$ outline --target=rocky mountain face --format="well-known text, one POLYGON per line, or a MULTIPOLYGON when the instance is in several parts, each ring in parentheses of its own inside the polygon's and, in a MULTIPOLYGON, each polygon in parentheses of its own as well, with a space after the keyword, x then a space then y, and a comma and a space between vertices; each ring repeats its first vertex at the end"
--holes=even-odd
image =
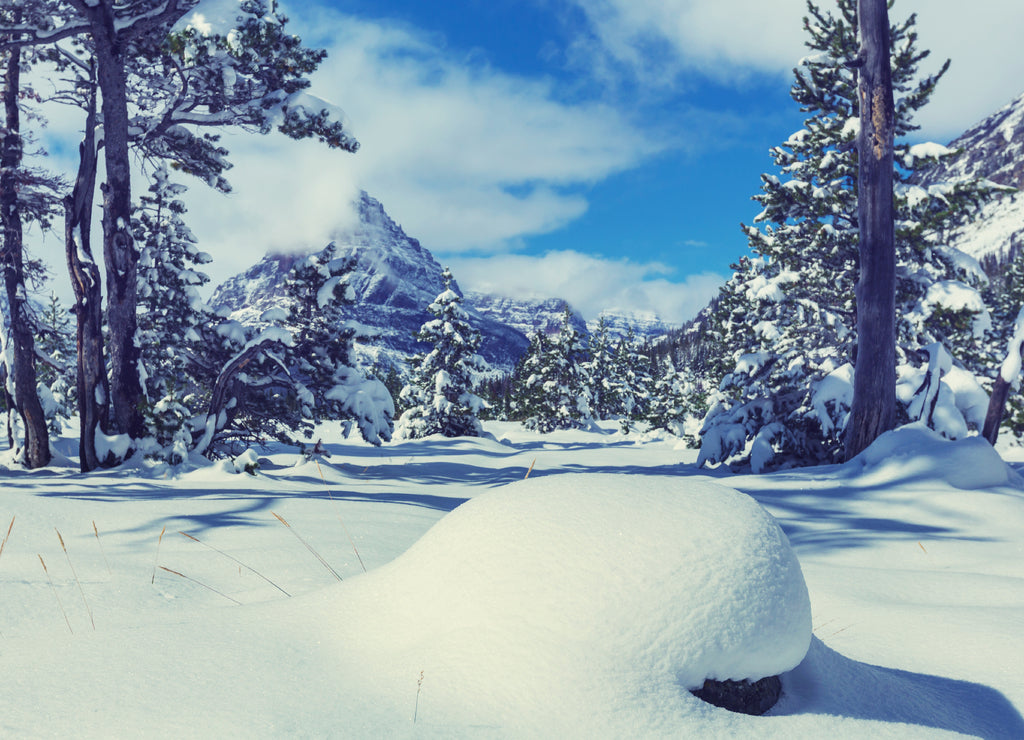
MULTIPOLYGON (((380 364, 397 364, 408 356, 427 348, 413 338, 423 323, 431 317, 425 308, 444 288, 441 277, 442 267, 416 239, 410 237, 387 215, 379 201, 363 193, 358 204, 359 218, 356 226, 332 235, 339 258, 350 257, 356 265, 350 283, 358 299, 348 309, 351 318, 376 331, 380 335, 370 344, 357 346, 361 354, 380 364)), ((285 277, 296 262, 311 253, 269 254, 248 270, 227 280, 217 288, 210 302, 215 307, 226 307, 239 320, 245 323, 280 301, 285 277)), ((526 337, 515 329, 481 314, 474 314, 471 306, 467 306, 482 337, 480 353, 493 367, 510 369, 527 345, 526 337)))
MULTIPOLYGON (((390 218, 379 201, 362 192, 358 205, 358 222, 354 226, 331 235, 339 258, 350 257, 355 265, 350 284, 358 298, 348 309, 349 317, 372 329, 379 335, 369 344, 357 344, 357 351, 372 364, 400 366, 411 355, 427 349, 413 338, 423 323, 431 317, 425 308, 443 289, 442 268, 433 255, 390 218)), ((463 304, 482 336, 480 353, 493 368, 509 372, 528 345, 527 335, 537 330, 555 334, 561 326, 565 302, 559 299, 521 300, 469 292, 463 304)), ((241 274, 231 277, 217 288, 210 302, 216 308, 225 308, 242 323, 254 321, 265 310, 281 302, 284 278, 295 264, 314 250, 302 253, 270 254, 241 274)), ((652 315, 631 315, 606 311, 605 318, 613 337, 625 336, 631 326, 637 337, 652 338, 663 334, 669 328, 652 315)), ((588 332, 587 322, 573 310, 571 321, 583 334, 588 332)))
MULTIPOLYGON (((465 305, 483 316, 512 328, 525 336, 535 332, 554 334, 561 329, 566 302, 560 299, 517 299, 468 291, 465 295, 465 305)), ((570 307, 571 315, 570 320, 577 330, 587 333, 587 325, 584 319, 570 307)))
MULTIPOLYGON (((949 144, 950 149, 959 150, 958 154, 922 172, 920 183, 924 185, 966 177, 984 178, 1005 186, 1024 191, 1024 94, 981 121, 949 144)), ((1011 192, 997 196, 972 221, 955 229, 948 237, 949 244, 990 265, 1009 256, 1024 245, 1024 192, 1011 192)))

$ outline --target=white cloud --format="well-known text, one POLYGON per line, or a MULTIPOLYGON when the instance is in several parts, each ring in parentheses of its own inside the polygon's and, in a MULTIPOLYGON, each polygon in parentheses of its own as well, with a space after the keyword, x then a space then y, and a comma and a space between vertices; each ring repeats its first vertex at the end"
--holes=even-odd
MULTIPOLYGON (((751 72, 787 75, 805 52, 802 18, 807 13, 804 0, 567 0, 584 11, 592 34, 591 52, 609 57, 638 77, 644 85, 674 85, 693 72, 725 83, 744 81, 751 72)), ((933 50, 922 66, 925 72, 935 71, 944 59, 951 58, 954 63, 919 120, 926 135, 941 139, 950 138, 1016 97, 1024 88, 1024 48, 1018 39, 1024 23, 1024 5, 1017 0, 975 0, 968 9, 958 0, 930 0, 926 4, 897 0, 890 18, 901 21, 911 13, 917 12, 920 48, 933 50)), ((821 8, 834 7, 829 0, 818 1, 821 8)))
POLYGON ((456 257, 448 261, 462 289, 516 297, 563 298, 588 319, 594 319, 604 309, 615 309, 654 313, 669 323, 679 324, 693 317, 718 291, 724 280, 722 276, 710 273, 692 275, 679 282, 668 280, 671 269, 659 263, 641 263, 626 259, 606 259, 570 250, 548 252, 542 256, 502 255, 490 257, 456 257))
POLYGON ((451 56, 433 38, 412 29, 362 20, 309 6, 293 16, 294 30, 309 44, 328 46, 329 55, 313 79, 313 92, 344 107, 362 147, 355 155, 329 151, 315 143, 239 135, 223 138, 237 166, 227 174, 236 191, 225 199, 195 182, 188 198, 194 230, 218 261, 211 267, 215 278, 224 277, 252 262, 267 248, 294 248, 318 244, 350 218, 349 205, 360 187, 381 200, 392 217, 430 249, 496 251, 512 247, 523 237, 557 230, 583 214, 589 205, 580 188, 637 165, 660 148, 621 113, 599 102, 561 102, 548 83, 507 74, 451 56))

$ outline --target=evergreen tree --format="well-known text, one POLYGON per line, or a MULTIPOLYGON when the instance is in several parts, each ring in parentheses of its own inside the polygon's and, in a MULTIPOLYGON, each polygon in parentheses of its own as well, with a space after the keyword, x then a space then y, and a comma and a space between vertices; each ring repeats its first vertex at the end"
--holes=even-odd
POLYGON ((591 381, 591 410, 595 419, 604 420, 615 414, 622 404, 615 382, 615 353, 609 333, 609 329, 605 317, 601 316, 595 331, 591 334, 589 344, 589 360, 586 364, 586 372, 591 381))
POLYGON ((38 318, 37 354, 44 360, 38 366, 38 391, 48 420, 51 436, 59 435, 63 430, 63 425, 73 417, 77 408, 76 385, 73 380, 75 364, 75 340, 70 313, 52 290, 47 302, 38 318))
POLYGON ((473 392, 476 375, 483 370, 483 360, 476 354, 481 340, 479 332, 470 325, 468 315, 461 306, 462 298, 452 287, 453 277, 447 266, 442 273, 445 289, 427 308, 434 318, 423 324, 417 336, 418 341, 433 346, 430 351, 414 358, 415 365, 411 382, 402 390, 401 401, 408 406, 398 423, 399 435, 414 439, 439 433, 447 437, 480 436, 482 431, 478 415, 485 402, 473 392))
POLYGON ((186 459, 192 436, 190 422, 197 409, 199 389, 192 358, 204 352, 199 327, 213 318, 211 310, 200 297, 199 288, 210 280, 198 267, 210 262, 210 256, 198 250, 195 238, 184 222, 185 206, 178 197, 186 188, 170 181, 168 168, 162 162, 153 173, 148 195, 142 196, 133 221, 134 238, 141 249, 138 266, 139 315, 137 336, 139 341, 145 403, 143 410, 147 437, 153 439, 144 452, 176 464, 186 459))
POLYGON ((252 327, 237 322, 213 317, 200 328, 205 352, 195 359, 206 411, 193 422, 193 451, 210 456, 239 454, 246 447, 273 439, 300 447, 313 434, 315 425, 324 420, 354 420, 366 442, 377 445, 391 438, 394 404, 383 382, 363 372, 354 361, 353 341, 361 336, 345 315, 344 305, 356 299, 347 281, 352 262, 335 257, 336 248, 333 242, 320 252, 298 262, 286 278, 284 305, 266 310, 252 327))
POLYGON ((682 423, 686 415, 687 391, 684 379, 677 370, 669 357, 665 357, 661 363, 661 374, 654 383, 648 406, 644 418, 648 423, 651 430, 664 430, 679 436, 683 434, 682 423))
MULTIPOLYGON (((755 257, 741 261, 722 293, 713 323, 726 361, 703 430, 701 462, 748 461, 757 469, 770 464, 811 464, 838 460, 843 448, 842 432, 849 411, 843 403, 830 403, 815 393, 830 374, 844 375, 853 361, 856 321, 854 299, 858 250, 856 137, 859 120, 856 69, 847 63, 858 56, 857 0, 838 0, 836 13, 823 11, 809 1, 805 26, 811 53, 796 71, 791 95, 808 117, 803 128, 770 152, 780 175, 764 174, 757 201, 764 207, 752 227, 743 226, 755 257)), ((948 154, 941 146, 896 144, 896 204, 898 360, 919 363, 917 349, 940 340, 950 348, 971 343, 985 321, 984 306, 964 296, 977 296, 980 275, 961 254, 941 244, 940 230, 962 218, 984 197, 984 189, 972 181, 925 189, 909 184, 914 171, 928 159, 948 154)), ((891 28, 892 77, 897 96, 895 132, 901 138, 914 131, 913 114, 926 104, 949 62, 934 74, 918 79, 918 65, 929 53, 918 49, 914 15, 891 28)))
POLYGON ((587 359, 585 338, 572 322, 572 312, 565 306, 561 328, 557 335, 548 338, 539 332, 531 335, 531 342, 520 371, 521 379, 515 396, 520 400, 524 427, 546 434, 557 429, 583 428, 592 422, 590 402, 590 382, 585 370, 587 359))
POLYGON ((628 433, 632 422, 646 418, 653 381, 650 372, 650 361, 640 350, 634 331, 630 326, 626 336, 618 343, 613 360, 613 378, 611 382, 616 403, 615 410, 620 418, 620 428, 623 433, 628 433))

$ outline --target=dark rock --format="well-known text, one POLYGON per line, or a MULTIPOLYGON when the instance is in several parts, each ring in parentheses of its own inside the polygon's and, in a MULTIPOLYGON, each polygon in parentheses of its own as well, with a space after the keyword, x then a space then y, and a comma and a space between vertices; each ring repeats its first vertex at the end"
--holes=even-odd
POLYGON ((762 715, 774 706, 781 695, 781 682, 778 676, 771 676, 752 682, 747 680, 737 681, 726 680, 722 681, 707 679, 702 688, 690 691, 697 697, 713 705, 730 711, 752 715, 762 715))

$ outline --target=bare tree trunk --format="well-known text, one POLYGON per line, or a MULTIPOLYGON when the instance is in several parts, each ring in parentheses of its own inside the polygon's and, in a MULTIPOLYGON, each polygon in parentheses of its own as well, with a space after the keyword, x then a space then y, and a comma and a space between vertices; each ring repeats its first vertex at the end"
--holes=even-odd
POLYGON ((97 173, 97 162, 95 141, 97 120, 95 89, 88 102, 85 136, 80 148, 79 168, 72 195, 65 198, 65 239, 67 262, 76 301, 74 311, 77 321, 77 385, 80 421, 80 466, 83 473, 97 468, 106 461, 99 460, 95 444, 97 430, 105 431, 109 396, 105 366, 102 327, 102 299, 100 270, 93 257, 90 244, 92 213, 97 173))
POLYGON ((25 436, 25 464, 29 469, 47 466, 51 460, 47 423, 37 391, 34 333, 25 284, 22 224, 17 182, 22 161, 23 142, 20 132, 20 112, 19 107, 21 47, 15 46, 8 49, 4 83, 5 130, 0 151, 0 221, 3 227, 3 245, 0 254, 9 309, 10 327, 10 340, 13 346, 14 404, 23 421, 25 436))
POLYGON ((127 434, 133 438, 141 438, 143 430, 142 408, 143 392, 139 375, 139 350, 135 343, 137 324, 137 269, 138 255, 131 232, 131 191, 129 149, 129 126, 124 55, 127 51, 118 36, 110 1, 103 0, 95 5, 84 6, 94 42, 98 84, 101 92, 106 180, 103 186, 103 248, 107 281, 107 316, 110 338, 110 383, 112 411, 111 421, 114 432, 127 434))
POLYGON ((855 363, 854 397, 846 440, 846 459, 854 457, 895 424, 896 339, 895 318, 895 245, 893 205, 893 167, 894 109, 889 50, 890 44, 889 24, 886 0, 859 0, 859 19, 861 41, 859 85, 860 131, 858 137, 859 189, 858 200, 860 275, 856 290, 858 342, 855 363))

